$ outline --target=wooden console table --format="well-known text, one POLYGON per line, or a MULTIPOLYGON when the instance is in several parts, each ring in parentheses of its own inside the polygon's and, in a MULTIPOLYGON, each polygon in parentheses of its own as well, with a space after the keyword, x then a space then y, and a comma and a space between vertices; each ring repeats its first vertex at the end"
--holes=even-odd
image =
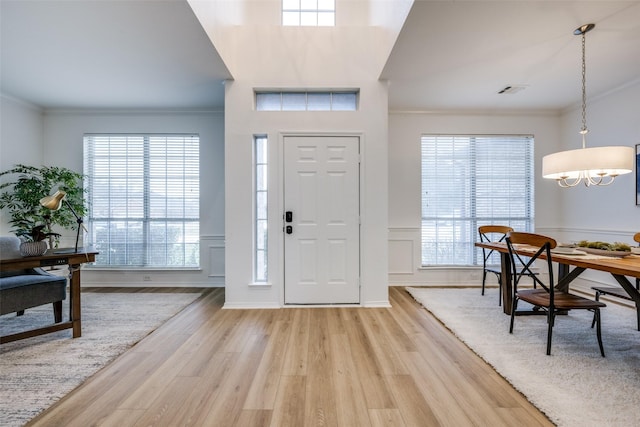
POLYGON ((69 320, 65 322, 56 323, 46 326, 26 331, 0 337, 0 344, 66 329, 73 329, 73 338, 81 337, 81 279, 80 270, 81 264, 95 261, 95 256, 99 253, 89 248, 79 248, 77 253, 55 253, 65 251, 61 249, 48 250, 43 256, 23 257, 0 260, 0 270, 12 270, 53 266, 68 266, 69 270, 70 305, 69 312, 69 320))

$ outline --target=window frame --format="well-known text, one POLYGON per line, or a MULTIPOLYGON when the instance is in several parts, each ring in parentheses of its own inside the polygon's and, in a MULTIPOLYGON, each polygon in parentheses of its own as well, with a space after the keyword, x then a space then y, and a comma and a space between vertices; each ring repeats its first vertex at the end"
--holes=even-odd
POLYGON ((294 112, 303 111, 324 112, 328 111, 335 112, 348 112, 357 111, 359 106, 359 90, 355 89, 333 90, 264 90, 256 89, 254 92, 254 106, 256 111, 265 112, 279 111, 294 112), (316 104, 309 98, 328 97, 328 101, 322 105, 316 104), (341 97, 346 99, 342 102, 337 102, 341 97))
POLYGON ((253 249, 253 283, 260 285, 268 284, 269 280, 268 255, 269 219, 268 209, 269 205, 268 176, 268 145, 269 141, 267 135, 254 135, 253 142, 253 249), (260 206, 260 196, 263 195, 264 206, 260 206), (262 258, 263 266, 259 265, 262 258), (263 147, 258 146, 262 143, 263 147), (259 227, 262 224, 264 228, 259 227))
POLYGON ((301 27, 334 27, 336 24, 336 0, 282 0, 281 5, 281 22, 282 26, 301 27), (322 20, 320 18, 321 16, 332 19, 322 20), (293 15, 297 15, 295 21, 293 15))

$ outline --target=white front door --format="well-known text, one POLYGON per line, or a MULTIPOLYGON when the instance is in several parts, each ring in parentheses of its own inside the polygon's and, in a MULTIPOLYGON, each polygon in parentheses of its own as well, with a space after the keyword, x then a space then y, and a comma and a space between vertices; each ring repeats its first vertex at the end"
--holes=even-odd
POLYGON ((284 184, 285 304, 339 304, 360 303, 359 279, 360 275, 359 208, 359 138, 352 136, 286 136, 284 140, 284 184))

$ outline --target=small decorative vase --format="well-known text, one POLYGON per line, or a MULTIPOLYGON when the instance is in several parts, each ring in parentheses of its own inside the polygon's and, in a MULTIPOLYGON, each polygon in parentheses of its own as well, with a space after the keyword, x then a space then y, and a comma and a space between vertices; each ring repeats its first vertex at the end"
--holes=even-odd
POLYGON ((19 249, 22 256, 40 256, 44 254, 47 250, 48 246, 46 241, 38 241, 36 242, 30 241, 26 242, 22 242, 19 249))

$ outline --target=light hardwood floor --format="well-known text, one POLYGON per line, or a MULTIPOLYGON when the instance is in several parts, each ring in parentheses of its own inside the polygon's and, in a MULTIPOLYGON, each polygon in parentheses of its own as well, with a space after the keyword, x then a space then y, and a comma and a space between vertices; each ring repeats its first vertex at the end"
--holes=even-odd
POLYGON ((33 426, 286 426, 551 426, 550 421, 409 296, 403 288, 393 286, 389 291, 392 308, 288 308, 272 310, 222 310, 224 289, 209 290, 199 299, 29 424, 33 426))

